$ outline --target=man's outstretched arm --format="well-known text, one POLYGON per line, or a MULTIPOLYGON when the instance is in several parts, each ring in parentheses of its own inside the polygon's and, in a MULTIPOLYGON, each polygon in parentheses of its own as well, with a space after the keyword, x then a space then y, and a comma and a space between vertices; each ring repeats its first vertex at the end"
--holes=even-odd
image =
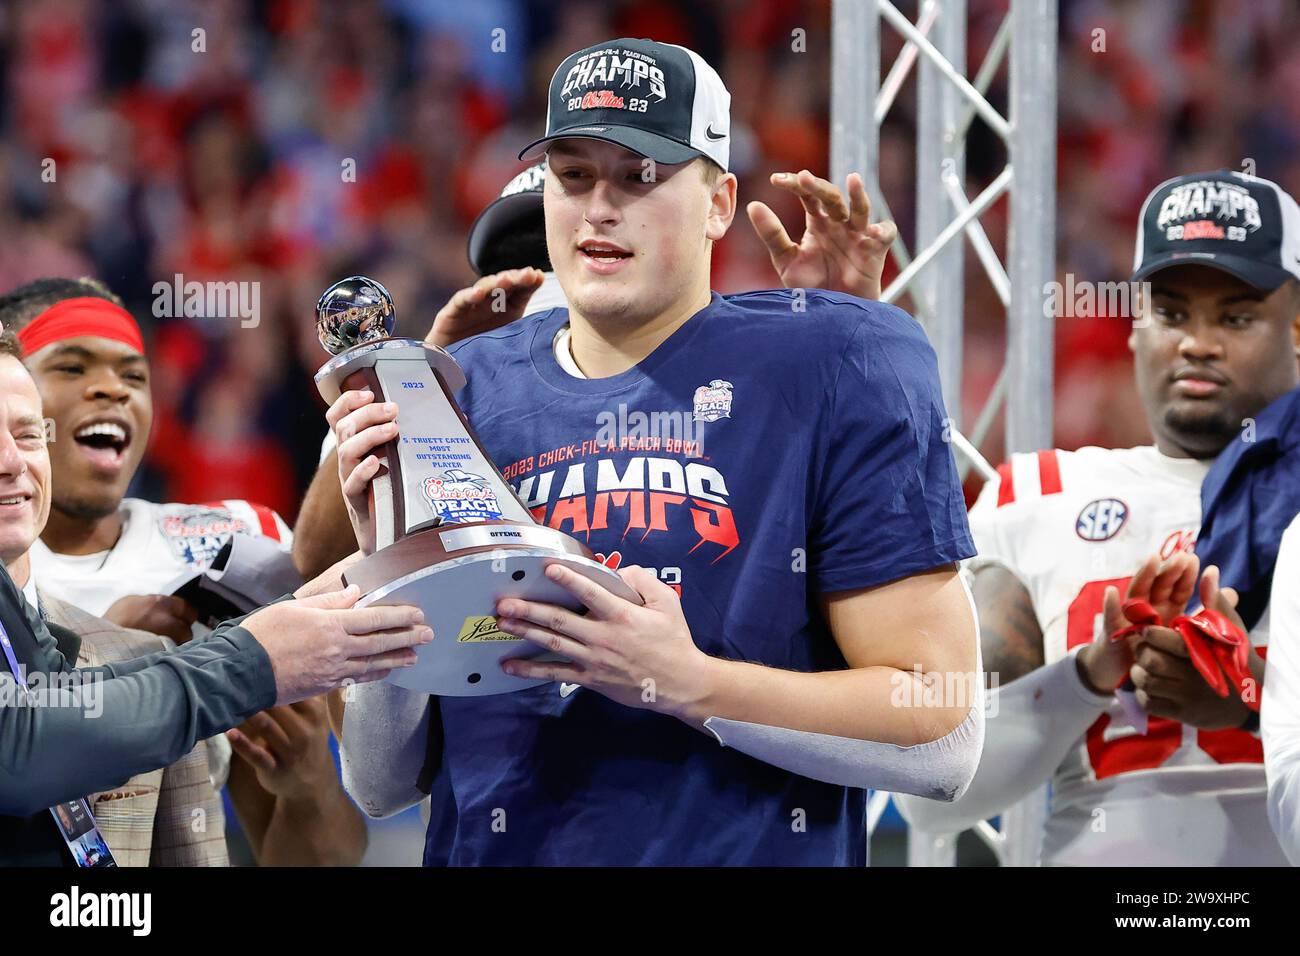
MULTIPOLYGON (((83 671, 81 688, 50 691, 50 706, 11 706, 19 691, 12 675, 0 673, 0 692, 7 703, 0 705, 0 814, 25 815, 66 799, 116 786, 134 774, 173 764, 192 749, 196 741, 218 734, 272 704, 293 702, 353 682, 373 681, 415 661, 414 646, 433 639, 418 610, 410 607, 353 608, 360 591, 354 588, 268 606, 179 649, 83 671)), ((36 615, 31 626, 44 659, 38 669, 58 676, 69 669, 43 621, 36 615)), ((6 571, 0 567, 0 599, 16 611, 26 611, 26 604, 6 571)))

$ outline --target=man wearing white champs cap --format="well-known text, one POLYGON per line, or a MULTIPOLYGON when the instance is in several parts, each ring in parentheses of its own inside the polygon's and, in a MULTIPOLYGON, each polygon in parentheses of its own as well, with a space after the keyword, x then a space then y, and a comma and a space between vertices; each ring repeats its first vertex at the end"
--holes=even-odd
POLYGON ((730 95, 716 71, 694 52, 684 47, 643 40, 624 39, 579 50, 562 62, 551 82, 546 135, 529 144, 520 154, 521 161, 542 158, 546 146, 560 139, 588 138, 615 144, 662 164, 683 164, 705 156, 722 172, 728 169, 730 146, 730 95))
MULTIPOLYGON (((495 698, 432 698, 389 686, 358 690, 347 706, 342 738, 345 784, 372 815, 392 813, 433 792, 426 864, 862 864, 866 787, 953 798, 965 787, 982 743, 982 692, 973 609, 955 567, 972 549, 932 351, 915 321, 891 306, 812 288, 720 296, 708 287, 712 247, 729 228, 736 209, 736 177, 729 172, 729 95, 714 70, 684 47, 620 38, 571 54, 552 77, 546 134, 520 156, 546 155, 545 216, 549 255, 569 304, 450 347, 471 383, 457 398, 488 452, 541 523, 577 536, 640 593, 643 607, 598 592, 558 568, 547 572, 588 607, 586 616, 521 600, 502 600, 495 609, 501 631, 563 653, 571 663, 505 662, 508 672, 551 682, 495 698), (598 436, 600 420, 622 408, 678 423, 665 431, 598 436), (928 692, 962 679, 955 695, 928 692)), ((339 441, 339 477, 354 525, 364 540, 367 489, 379 466, 370 452, 393 434, 397 408, 349 391, 327 413, 339 441)))

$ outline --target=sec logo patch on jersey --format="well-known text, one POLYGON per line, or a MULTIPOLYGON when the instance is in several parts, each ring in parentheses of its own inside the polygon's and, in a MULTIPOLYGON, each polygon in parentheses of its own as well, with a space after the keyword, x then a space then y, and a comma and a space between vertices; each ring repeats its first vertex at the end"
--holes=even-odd
POLYGON ((1119 532, 1125 523, 1128 515, 1128 507, 1121 499, 1105 498, 1089 502, 1080 512, 1076 520, 1075 529, 1079 537, 1086 541, 1099 542, 1111 539, 1119 532))

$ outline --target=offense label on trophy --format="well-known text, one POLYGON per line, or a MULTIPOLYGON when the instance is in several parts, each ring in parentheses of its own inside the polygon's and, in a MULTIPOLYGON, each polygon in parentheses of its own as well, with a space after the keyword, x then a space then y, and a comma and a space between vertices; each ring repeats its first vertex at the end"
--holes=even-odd
POLYGON ((504 525, 495 525, 486 527, 470 528, 462 528, 440 531, 440 536, 443 547, 447 552, 470 547, 482 547, 500 543, 524 544, 545 547, 555 547, 560 534, 549 528, 504 525))
POLYGON ((467 617, 458 636, 458 643, 467 643, 497 641, 520 641, 524 639, 499 630, 496 617, 490 616, 473 616, 467 617))

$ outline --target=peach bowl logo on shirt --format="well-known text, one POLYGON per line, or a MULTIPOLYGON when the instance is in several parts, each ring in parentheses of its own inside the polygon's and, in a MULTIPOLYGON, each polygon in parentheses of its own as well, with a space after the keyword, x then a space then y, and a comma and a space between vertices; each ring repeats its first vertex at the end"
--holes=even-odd
POLYGON ((694 391, 693 402, 694 406, 693 419, 697 421, 713 422, 725 417, 729 419, 733 398, 732 391, 733 387, 732 383, 715 378, 706 386, 700 386, 694 391))

